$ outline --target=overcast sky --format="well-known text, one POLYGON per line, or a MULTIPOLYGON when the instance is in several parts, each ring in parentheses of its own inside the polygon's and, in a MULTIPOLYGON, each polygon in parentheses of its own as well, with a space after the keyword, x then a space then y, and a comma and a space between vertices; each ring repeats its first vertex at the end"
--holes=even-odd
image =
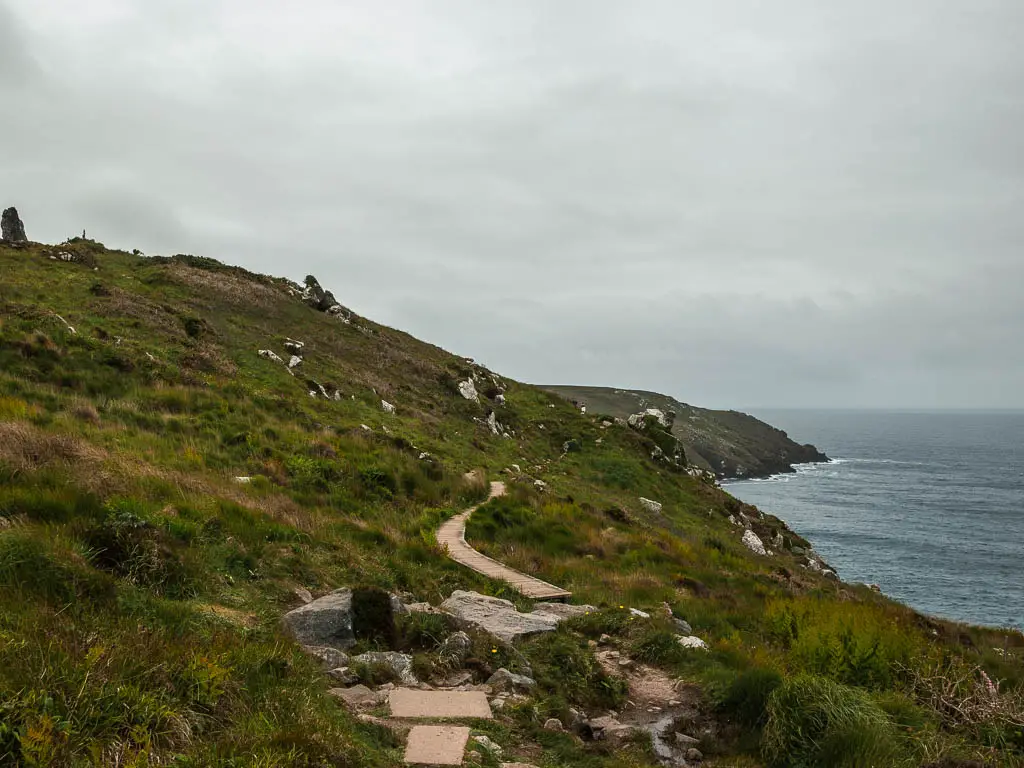
POLYGON ((0 0, 0 205, 18 205, 30 238, 55 243, 83 229, 109 245, 152 253, 195 253, 298 280, 312 272, 350 308, 526 381, 625 386, 663 391, 693 404, 713 406, 1024 407, 1024 4, 1018 0, 619 0, 306 0, 294 4, 264 0, 0 0))

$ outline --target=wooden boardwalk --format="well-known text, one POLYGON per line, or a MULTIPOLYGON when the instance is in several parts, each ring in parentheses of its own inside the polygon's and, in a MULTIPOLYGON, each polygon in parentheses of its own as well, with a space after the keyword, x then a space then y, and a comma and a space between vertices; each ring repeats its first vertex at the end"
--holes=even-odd
MULTIPOLYGON (((521 573, 478 552, 465 542, 465 532, 466 522, 479 505, 467 510, 451 518, 440 527, 437 533, 437 542, 446 549, 450 558, 483 575, 506 582, 527 597, 540 600, 565 600, 572 596, 570 592, 536 578, 521 573)), ((491 483, 488 501, 505 494, 505 484, 499 481, 491 483)))

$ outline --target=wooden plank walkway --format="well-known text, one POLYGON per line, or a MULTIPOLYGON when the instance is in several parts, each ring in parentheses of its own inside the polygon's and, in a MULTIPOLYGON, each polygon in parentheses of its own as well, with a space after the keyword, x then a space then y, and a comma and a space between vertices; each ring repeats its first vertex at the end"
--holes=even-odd
MULTIPOLYGON (((449 557, 459 563, 477 572, 489 577, 507 582, 526 597, 541 600, 565 600, 571 596, 570 592, 536 578, 521 573, 478 552, 465 542, 465 527, 469 518, 479 505, 467 510, 451 518, 440 527, 437 533, 437 542, 446 549, 449 557)), ((505 484, 499 481, 491 482, 488 501, 505 494, 505 484)))

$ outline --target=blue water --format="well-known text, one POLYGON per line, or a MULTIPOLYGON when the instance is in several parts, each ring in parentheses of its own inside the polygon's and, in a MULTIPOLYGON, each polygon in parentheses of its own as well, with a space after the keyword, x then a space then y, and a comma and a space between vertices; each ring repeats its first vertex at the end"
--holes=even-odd
POLYGON ((972 623, 1024 629, 1024 413, 937 413, 757 410, 754 415, 786 431, 798 442, 811 442, 836 460, 833 464, 800 466, 797 473, 768 479, 724 483, 729 493, 778 517, 811 542, 818 553, 838 571, 843 580, 877 583, 886 594, 928 614, 972 623))

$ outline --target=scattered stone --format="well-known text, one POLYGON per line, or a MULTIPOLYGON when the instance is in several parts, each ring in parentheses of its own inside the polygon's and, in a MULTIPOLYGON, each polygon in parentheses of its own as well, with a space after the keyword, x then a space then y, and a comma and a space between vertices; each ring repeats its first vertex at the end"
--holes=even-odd
POLYGON ((302 358, 296 355, 292 355, 288 363, 288 369, 294 369, 302 363, 302 358))
POLYGON ((301 355, 305 345, 303 342, 288 338, 284 343, 285 349, 292 354, 297 355, 301 355))
POLYGON ((493 435, 497 435, 501 434, 501 426, 498 422, 495 412, 491 411, 486 419, 486 423, 493 435))
POLYGON ((432 613, 436 612, 433 606, 428 602, 409 603, 405 606, 409 613, 432 613))
POLYGON ((534 486, 537 491, 542 493, 548 491, 548 485, 543 481, 538 479, 534 481, 534 486))
POLYGON ((435 726, 421 725, 413 728, 409 733, 403 760, 407 765, 461 765, 471 729, 464 726, 435 726))
POLYGON ((506 398, 504 394, 499 393, 495 398, 495 402, 500 405, 505 405, 506 401, 506 398))
POLYGON ((619 745, 627 741, 639 733, 643 732, 643 729, 637 726, 622 724, 617 726, 605 729, 602 734, 603 738, 613 744, 619 745))
POLYGON ((475 402, 479 402, 479 397, 473 380, 470 378, 465 381, 459 383, 458 388, 459 392, 463 398, 475 402))
POLYGON ((629 610, 631 615, 638 618, 646 619, 650 619, 650 614, 641 610, 631 607, 629 610))
POLYGON ((699 740, 682 732, 676 732, 674 735, 677 744, 683 746, 695 745, 699 743, 699 740))
POLYGON ((343 666, 328 671, 328 675, 343 686, 352 686, 359 683, 359 676, 349 667, 343 666))
POLYGON ((354 317, 352 311, 340 304, 334 304, 326 310, 327 314, 336 317, 346 324, 351 324, 354 317))
POLYGON ((479 628, 507 642, 511 642, 519 638, 543 632, 553 631, 559 622, 559 618, 550 614, 540 613, 519 613, 511 601, 483 595, 469 591, 456 590, 440 607, 442 611, 451 615, 464 624, 479 628))
POLYGON ((640 497, 639 501, 642 508, 650 513, 657 514, 662 513, 663 505, 659 502, 642 497, 640 497))
POLYGON ((472 639, 464 632, 460 631, 454 633, 444 640, 440 648, 439 653, 441 659, 444 663, 455 666, 460 666, 469 657, 472 647, 472 639))
POLYGON ((309 655, 319 659, 327 669, 331 669, 348 666, 349 662, 349 656, 344 652, 332 647, 320 646, 304 646, 303 651, 309 655))
POLYGON ((550 718, 545 721, 543 727, 545 730, 561 732, 565 730, 562 722, 556 718, 550 718))
POLYGON ((249 476, 238 476, 234 478, 236 483, 241 484, 249 484, 252 482, 252 478, 249 476))
POLYGON ((444 691, 418 690, 406 688, 396 688, 389 693, 388 698, 392 716, 398 718, 418 719, 423 718, 460 718, 493 719, 491 709, 484 691, 444 691))
POLYGON ((355 642, 352 624, 352 591, 348 589, 339 589, 287 613, 283 618, 284 623, 298 642, 308 646, 324 646, 342 649, 350 648, 355 642))
POLYGON ((381 402, 381 406, 384 412, 390 414, 394 414, 396 411, 396 406, 386 401, 382 400, 381 402))
POLYGON ((481 745, 487 751, 496 756, 500 756, 504 750, 501 747, 485 735, 473 736, 474 741, 481 745))
POLYGON ((708 647, 705 641, 698 637, 694 636, 685 636, 677 635, 676 640, 682 647, 690 649, 701 649, 706 650, 708 647))
POLYGON ((703 759, 703 754, 698 748, 692 747, 687 749, 685 753, 685 759, 689 762, 701 762, 703 759))
POLYGON ((504 668, 500 668, 487 680, 487 684, 495 691, 512 691, 517 690, 524 691, 528 691, 536 686, 536 681, 532 678, 526 676, 513 673, 504 668))
POLYGON ((441 682, 440 687, 449 688, 457 688, 461 686, 469 684, 473 678, 473 672, 466 670, 461 670, 453 673, 444 678, 441 682))
POLYGON ((686 621, 680 618, 673 616, 672 621, 677 632, 685 636, 690 636, 693 632, 691 625, 686 621))
POLYGON ((268 359, 272 361, 284 364, 284 360, 271 350, 267 349, 258 350, 258 355, 262 358, 268 359))
POLYGON ((394 651, 375 651, 361 654, 352 658, 352 662, 374 666, 385 666, 405 685, 415 685, 419 682, 412 671, 412 656, 394 651))
POLYGON ((764 556, 768 554, 761 539, 753 531, 748 529, 744 533, 742 537, 742 543, 750 550, 756 554, 764 556))
POLYGON ((330 694, 340 699, 351 709, 355 710, 372 708, 383 704, 385 700, 385 695, 370 689, 364 685, 356 685, 348 688, 333 688, 329 690, 330 694))
POLYGON ((533 613, 539 613, 551 615, 557 617, 561 620, 571 619, 582 615, 586 615, 598 611, 597 607, 588 604, 578 605, 573 605, 565 603, 536 603, 534 607, 533 613))
POLYGON ((313 595, 305 588, 300 586, 293 589, 293 593, 305 604, 313 603, 313 595))
POLYGON ((4 210, 0 222, 0 239, 9 242, 28 242, 23 223, 15 207, 11 207, 4 210))
POLYGON ((597 641, 598 645, 608 645, 613 643, 613 639, 610 635, 606 634, 601 634, 597 641))

